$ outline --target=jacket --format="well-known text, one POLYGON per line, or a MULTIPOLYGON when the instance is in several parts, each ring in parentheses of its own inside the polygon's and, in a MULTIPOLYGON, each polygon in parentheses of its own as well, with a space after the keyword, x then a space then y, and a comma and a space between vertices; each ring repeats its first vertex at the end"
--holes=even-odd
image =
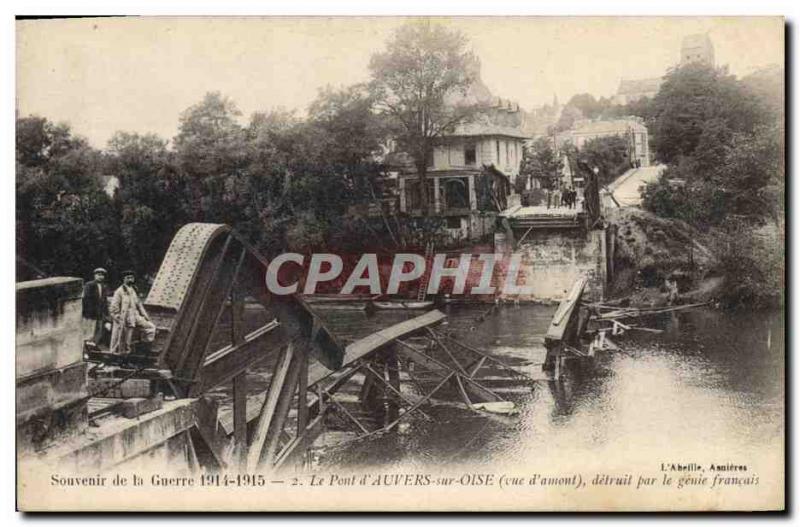
POLYGON ((135 288, 131 286, 121 285, 115 292, 113 296, 110 308, 110 313, 115 322, 122 324, 129 327, 135 327, 137 315, 149 319, 146 311, 139 298, 135 288))
POLYGON ((109 287, 105 284, 92 280, 84 284, 82 303, 82 314, 83 318, 98 320, 107 318, 108 314, 108 304, 107 299, 109 292, 109 287))

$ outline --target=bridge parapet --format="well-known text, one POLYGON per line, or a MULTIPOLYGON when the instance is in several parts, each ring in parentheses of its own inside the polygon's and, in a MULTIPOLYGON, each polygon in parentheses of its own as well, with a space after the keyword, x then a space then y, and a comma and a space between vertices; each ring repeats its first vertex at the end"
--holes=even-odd
POLYGON ((24 448, 31 446, 39 447, 44 443, 79 431, 86 425, 86 410, 85 397, 87 393, 86 364, 83 360, 81 303, 83 284, 82 279, 67 277, 53 277, 45 279, 16 283, 16 419, 19 444, 24 448))

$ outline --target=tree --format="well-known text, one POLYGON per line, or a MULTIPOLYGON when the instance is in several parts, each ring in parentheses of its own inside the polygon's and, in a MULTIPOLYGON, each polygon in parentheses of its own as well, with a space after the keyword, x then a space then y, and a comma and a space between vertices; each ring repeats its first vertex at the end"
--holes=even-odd
POLYGON ((309 123, 317 133, 322 143, 320 147, 325 153, 325 157, 333 172, 340 176, 355 202, 373 201, 380 190, 382 168, 380 161, 384 146, 391 135, 391 128, 385 119, 374 111, 375 103, 371 93, 361 84, 340 90, 323 89, 309 108, 309 123))
POLYGON ((587 93, 580 94, 576 94, 567 102, 566 107, 570 107, 576 109, 587 119, 594 119, 599 117, 607 105, 607 100, 603 98, 599 100, 595 99, 595 97, 587 93))
MULTIPOLYGON (((380 212, 382 223, 381 227, 395 244, 400 243, 384 208, 383 198, 392 197, 384 190, 385 181, 382 161, 388 140, 392 137, 392 128, 387 119, 375 111, 375 100, 367 86, 358 84, 341 90, 323 89, 311 105, 309 110, 310 124, 319 131, 333 173, 339 175, 350 195, 349 200, 351 204, 366 205, 368 211, 370 204, 380 212)), ((375 229, 370 224, 370 217, 367 213, 358 218, 366 229, 375 229)))
POLYGON ((728 136, 737 133, 751 133, 762 123, 767 114, 762 101, 752 95, 745 86, 723 70, 713 68, 704 64, 691 63, 670 71, 653 101, 654 113, 655 150, 657 159, 665 163, 676 161, 681 156, 694 155, 708 122, 715 121, 716 133, 722 133, 718 126, 723 125, 729 129, 728 136))
POLYGON ((207 93, 201 102, 188 108, 181 116, 178 135, 174 138, 177 166, 188 179, 191 188, 193 216, 199 221, 222 221, 236 217, 236 208, 231 204, 230 193, 234 180, 238 178, 247 162, 245 143, 245 132, 236 119, 241 115, 233 101, 218 92, 207 93))
POLYGON ((563 161, 555 152, 552 145, 552 140, 542 137, 533 142, 530 146, 525 148, 520 170, 520 174, 531 179, 536 179, 540 181, 542 188, 550 189, 554 188, 556 179, 559 177, 563 168, 563 161))
POLYGON ((598 182, 600 186, 605 186, 631 168, 629 139, 621 136, 608 136, 594 138, 586 142, 580 150, 581 157, 592 167, 598 167, 598 182))
POLYGON ((428 204, 426 178, 428 165, 436 139, 453 131, 455 127, 469 119, 475 111, 475 106, 456 96, 465 94, 474 79, 474 65, 478 59, 466 49, 466 39, 460 32, 447 30, 440 26, 425 21, 410 23, 399 28, 388 43, 386 50, 372 56, 369 67, 372 75, 371 88, 380 111, 391 120, 397 132, 398 145, 412 156, 418 173, 422 195, 422 203, 428 204))
POLYGON ((108 143, 106 171, 119 179, 120 185, 116 198, 120 216, 122 240, 127 258, 126 265, 142 275, 154 274, 176 231, 180 226, 191 220, 189 188, 186 179, 176 168, 174 156, 167 148, 167 142, 154 134, 141 134, 117 132, 108 143))
POLYGON ((719 226, 734 217, 757 225, 769 218, 779 221, 782 214, 783 184, 783 163, 782 120, 778 118, 782 89, 774 81, 777 72, 767 71, 762 75, 740 81, 723 70, 717 70, 701 64, 691 64, 669 72, 654 102, 657 155, 668 163, 668 167, 660 181, 647 187, 644 197, 644 206, 661 215, 681 218, 703 229, 719 226))
POLYGON ((119 226, 116 212, 110 198, 103 192, 100 176, 102 172, 102 155, 89 146, 85 139, 73 135, 67 125, 53 123, 36 116, 17 119, 16 131, 16 225, 17 257, 26 264, 18 269, 18 279, 24 280, 34 276, 29 271, 36 268, 46 275, 86 276, 97 265, 112 266, 120 259, 119 226))
POLYGON ((785 73, 784 68, 779 65, 773 64, 758 70, 743 78, 742 82, 752 94, 762 100, 772 119, 782 124, 784 119, 785 96, 784 92, 785 84, 785 73))
POLYGON ((734 218, 758 225, 769 219, 779 224, 783 218, 784 178, 782 135, 779 126, 762 127, 752 134, 735 134, 714 156, 717 161, 713 165, 691 156, 684 156, 677 162, 669 166, 658 182, 648 185, 643 196, 645 207, 661 216, 683 219, 705 230, 720 225, 734 218))
POLYGON ((339 170, 349 173, 359 172, 364 164, 374 162, 376 154, 381 153, 383 144, 389 138, 390 130, 388 123, 375 112, 375 99, 365 85, 360 84, 337 90, 327 87, 319 92, 317 97, 309 107, 309 122, 321 131, 325 141, 324 148, 327 156, 339 170))
POLYGON ((562 110, 558 121, 554 127, 556 132, 559 132, 571 129, 575 123, 577 121, 584 118, 584 116, 580 109, 573 106, 565 106, 562 110))

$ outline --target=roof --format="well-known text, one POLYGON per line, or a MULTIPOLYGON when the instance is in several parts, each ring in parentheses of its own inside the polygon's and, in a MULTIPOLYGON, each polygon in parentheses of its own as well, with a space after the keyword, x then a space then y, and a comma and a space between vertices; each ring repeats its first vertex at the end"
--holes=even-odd
POLYGON ((480 109, 473 119, 457 126, 454 132, 445 134, 445 137, 461 137, 494 135, 525 139, 531 137, 523 129, 525 118, 525 113, 516 102, 493 95, 480 76, 480 64, 476 61, 470 65, 474 77, 472 83, 465 91, 449 94, 446 100, 447 104, 458 105, 475 105, 480 109))
POLYGON ((489 123, 475 122, 469 122, 458 126, 454 132, 446 135, 449 137, 482 136, 503 136, 521 139, 528 139, 530 136, 524 132, 522 128, 514 126, 507 126, 489 123))
POLYGON ((662 82, 662 77, 657 77, 653 78, 635 79, 628 80, 622 79, 616 93, 620 95, 626 95, 653 92, 657 92, 659 89, 662 82))

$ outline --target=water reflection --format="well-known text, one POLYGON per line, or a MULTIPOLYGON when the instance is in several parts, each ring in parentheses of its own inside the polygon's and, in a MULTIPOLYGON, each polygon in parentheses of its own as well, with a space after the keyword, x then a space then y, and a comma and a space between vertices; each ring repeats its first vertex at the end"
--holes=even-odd
MULTIPOLYGON (((444 466, 462 462, 471 466, 539 463, 558 459, 577 460, 628 459, 635 455, 651 459, 701 453, 750 457, 767 445, 782 445, 784 413, 784 337, 782 313, 728 314, 708 309, 658 317, 644 322, 645 326, 665 330, 660 334, 633 332, 618 340, 622 351, 600 358, 591 368, 570 368, 563 383, 539 381, 530 389, 510 391, 508 397, 519 404, 522 413, 512 418, 472 413, 457 402, 443 402, 429 410, 434 422, 409 420, 406 430, 339 451, 323 463, 398 468, 444 466)), ((532 372, 540 370, 544 355, 543 339, 553 308, 538 306, 507 307, 488 317, 471 332, 478 310, 451 309, 449 325, 475 346, 489 351, 505 361, 532 372)))

